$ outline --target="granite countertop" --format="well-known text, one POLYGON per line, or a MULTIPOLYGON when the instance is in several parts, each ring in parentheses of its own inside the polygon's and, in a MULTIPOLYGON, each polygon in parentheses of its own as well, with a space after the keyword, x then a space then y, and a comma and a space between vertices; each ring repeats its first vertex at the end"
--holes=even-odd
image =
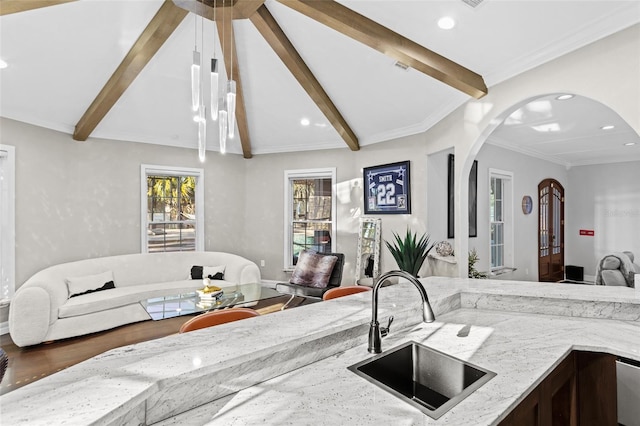
POLYGON ((345 368, 368 357, 366 342, 371 302, 370 293, 365 293, 112 350, 89 360, 0 397, 3 424, 147 424, 281 424, 492 424, 498 421, 550 372, 572 349, 602 351, 640 361, 640 291, 628 288, 430 277, 423 280, 436 315, 436 323, 421 324, 418 292, 408 282, 382 288, 379 295, 381 324, 391 314, 396 317, 391 335, 383 340, 383 351, 411 339, 495 372, 496 376, 436 421, 351 372, 345 368))

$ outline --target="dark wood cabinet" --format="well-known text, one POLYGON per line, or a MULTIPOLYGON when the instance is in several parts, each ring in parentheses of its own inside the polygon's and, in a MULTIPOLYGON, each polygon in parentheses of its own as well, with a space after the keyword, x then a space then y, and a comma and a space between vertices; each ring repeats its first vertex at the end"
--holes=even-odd
POLYGON ((576 369, 578 400, 579 424, 589 426, 617 426, 617 390, 616 367, 616 356, 608 354, 588 352, 576 352, 576 369))
POLYGON ((516 407, 509 414, 499 425, 504 426, 617 426, 615 356, 598 353, 573 351, 516 407))

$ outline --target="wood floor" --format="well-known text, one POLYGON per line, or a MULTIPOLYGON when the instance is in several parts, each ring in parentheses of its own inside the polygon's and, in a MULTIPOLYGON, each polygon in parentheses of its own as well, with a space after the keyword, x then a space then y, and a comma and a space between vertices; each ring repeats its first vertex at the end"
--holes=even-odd
MULTIPOLYGON (((111 349, 132 344, 155 339, 169 335, 178 333, 180 326, 192 317, 184 316, 175 318, 154 321, 150 320, 123 326, 114 329, 85 336, 74 338, 22 348, 16 346, 11 340, 9 334, 0 336, 0 345, 5 351, 9 358, 8 368, 0 385, 0 394, 4 394, 26 385, 111 349)), ((278 311, 289 298, 289 296, 283 296, 259 302, 252 308, 262 314, 278 311)), ((298 297, 287 309, 316 302, 315 300, 298 297)))

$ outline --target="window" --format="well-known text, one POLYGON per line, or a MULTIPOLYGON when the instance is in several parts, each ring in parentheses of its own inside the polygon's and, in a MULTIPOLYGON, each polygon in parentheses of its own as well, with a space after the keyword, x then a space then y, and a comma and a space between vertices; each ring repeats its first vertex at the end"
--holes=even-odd
POLYGON ((490 170, 490 200, 489 204, 490 232, 490 256, 491 272, 505 268, 513 263, 512 222, 512 211, 511 182, 512 178, 510 173, 490 170))
POLYGON ((335 184, 336 172, 335 167, 326 169, 297 170, 285 171, 285 230, 284 269, 292 269, 296 265, 299 254, 302 250, 308 249, 321 253, 335 252, 336 218, 335 184))
POLYGON ((12 146, 0 145, 0 293, 0 304, 8 303, 14 293, 15 287, 15 148, 12 146))
POLYGON ((141 165, 141 195, 142 227, 142 252, 199 251, 204 250, 204 206, 203 185, 204 173, 203 169, 174 168, 159 166, 141 165))

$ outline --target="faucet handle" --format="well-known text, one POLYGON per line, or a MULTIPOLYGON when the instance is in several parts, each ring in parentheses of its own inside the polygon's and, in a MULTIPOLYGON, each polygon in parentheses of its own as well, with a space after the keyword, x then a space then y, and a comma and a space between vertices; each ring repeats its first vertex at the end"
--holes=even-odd
POLYGON ((380 331, 381 337, 385 337, 389 334, 391 325, 394 319, 393 315, 392 317, 391 315, 388 320, 388 323, 386 327, 381 327, 380 331))

